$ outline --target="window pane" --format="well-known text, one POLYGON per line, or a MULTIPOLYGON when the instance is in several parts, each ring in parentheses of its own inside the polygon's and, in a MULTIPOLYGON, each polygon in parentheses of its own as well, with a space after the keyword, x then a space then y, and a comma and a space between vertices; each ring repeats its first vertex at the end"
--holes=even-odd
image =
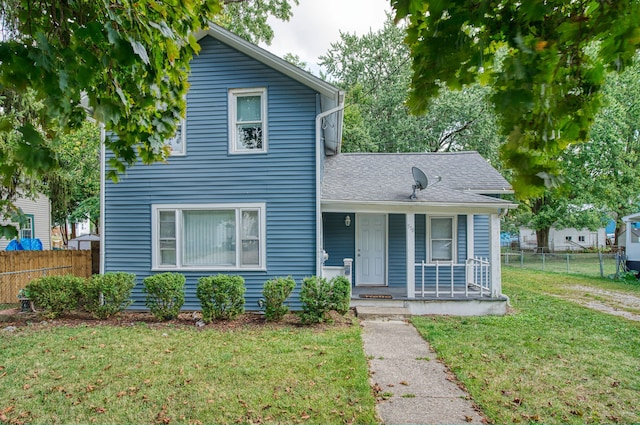
POLYGON ((248 237, 257 239, 259 235, 258 216, 258 211, 242 211, 242 231, 243 239, 250 238, 248 237))
POLYGON ((240 150, 253 149, 263 149, 263 139, 262 124, 237 124, 237 144, 236 149, 240 150))
POLYGON ((237 96, 237 122, 253 122, 262 120, 261 115, 261 96, 237 96))
POLYGON ((176 240, 175 211, 159 211, 160 241, 160 265, 177 265, 176 256, 176 240))
POLYGON ((160 211, 160 238, 164 239, 165 238, 175 238, 176 234, 175 233, 175 211, 160 211))
POLYGON ((260 265, 260 254, 259 231, 258 211, 242 211, 242 252, 241 259, 242 265, 260 265))
POLYGON ((184 248, 183 259, 183 265, 202 266, 221 266, 225 265, 236 266, 236 245, 235 210, 222 210, 220 211, 183 211, 184 228, 183 243, 184 248))
POLYGON ((432 240, 432 261, 452 261, 452 242, 449 240, 432 240))
POLYGON ((167 242, 161 242, 160 255, 161 256, 160 261, 160 265, 176 265, 176 258, 175 240, 169 247, 168 249, 163 248, 163 245, 167 245, 167 242))
POLYGON ((452 239, 452 218, 431 218, 431 235, 432 239, 452 239))
POLYGON ((169 143, 173 154, 180 154, 184 153, 184 150, 182 134, 182 120, 178 125, 176 134, 173 138, 169 139, 169 143))

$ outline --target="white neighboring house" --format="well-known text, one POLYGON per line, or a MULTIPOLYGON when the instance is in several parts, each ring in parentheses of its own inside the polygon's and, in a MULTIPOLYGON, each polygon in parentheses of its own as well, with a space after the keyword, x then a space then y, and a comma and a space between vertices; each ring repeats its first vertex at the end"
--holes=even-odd
MULTIPOLYGON (((27 217, 29 221, 29 225, 20 229, 20 238, 35 238, 40 239, 44 250, 51 250, 51 210, 49 198, 41 194, 34 200, 23 198, 19 198, 15 201, 15 205, 21 209, 27 217)), ((5 250, 10 241, 0 236, 0 250, 5 250)), ((8 224, 6 221, 1 224, 8 224)))
MULTIPOLYGON (((558 229, 551 227, 549 235, 549 249, 553 252, 579 251, 589 248, 604 248, 606 245, 606 231, 604 227, 596 230, 570 228, 558 229)), ((520 227, 519 234, 520 249, 525 250, 536 250, 537 244, 536 232, 530 228, 520 227)))

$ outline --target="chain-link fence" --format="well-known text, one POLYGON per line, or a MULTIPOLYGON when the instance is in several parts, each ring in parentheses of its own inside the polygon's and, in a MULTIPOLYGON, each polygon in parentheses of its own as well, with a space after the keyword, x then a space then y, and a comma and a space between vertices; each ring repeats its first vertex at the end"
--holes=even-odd
POLYGON ((27 283, 34 279, 40 278, 46 276, 71 274, 74 266, 61 266, 55 267, 0 273, 0 310, 11 308, 18 306, 20 302, 18 298, 20 290, 26 286, 25 282, 27 283))
POLYGON ((594 276, 605 277, 621 272, 625 270, 625 258, 623 254, 617 253, 534 253, 523 251, 508 251, 502 253, 502 265, 508 267, 517 267, 527 269, 594 276))

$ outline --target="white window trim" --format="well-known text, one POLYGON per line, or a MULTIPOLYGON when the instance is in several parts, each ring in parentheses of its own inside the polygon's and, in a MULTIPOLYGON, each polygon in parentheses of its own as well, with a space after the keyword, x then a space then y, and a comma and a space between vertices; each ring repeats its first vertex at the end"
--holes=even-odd
POLYGON ((35 234, 35 226, 34 224, 35 218, 33 214, 25 214, 26 217, 29 225, 28 227, 21 227, 19 231, 19 232, 20 239, 30 239, 23 236, 23 232, 28 230, 31 234, 31 239, 36 237, 35 234))
POLYGON ((457 236, 457 215, 427 215, 426 238, 425 238, 427 245, 427 259, 428 263, 434 263, 437 261, 440 263, 451 263, 456 264, 458 261, 457 236), (452 258, 450 261, 444 260, 433 260, 432 256, 431 223, 433 218, 439 219, 440 218, 448 218, 452 219, 452 258))
POLYGON ((152 271, 171 271, 178 270, 187 271, 191 270, 224 271, 266 271, 266 203, 237 203, 232 204, 153 204, 151 221, 152 225, 152 271), (182 214, 183 210, 204 210, 208 211, 215 210, 236 210, 236 266, 182 266, 182 245, 183 223, 182 214), (241 210, 257 210, 259 217, 259 229, 260 247, 259 266, 240 266, 241 245, 242 235, 241 237, 240 214, 241 210), (177 212, 176 219, 176 265, 160 265, 159 212, 173 210, 177 212))
MULTIPOLYGON (((170 156, 186 156, 186 139, 187 141, 186 134, 186 118, 180 119, 180 134, 182 149, 181 151, 174 151, 172 148, 171 151, 170 156)), ((167 145, 168 143, 171 148, 171 141, 177 137, 175 136, 167 141, 167 145)))
POLYGON ((260 154, 267 153, 268 149, 268 141, 267 96, 267 90, 264 86, 257 88, 246 88, 230 89, 228 95, 228 109, 229 151, 230 154, 260 154), (236 100, 238 95, 257 95, 261 96, 262 137, 263 137, 262 145, 262 149, 237 149, 237 134, 236 130, 237 112, 237 104, 236 100))

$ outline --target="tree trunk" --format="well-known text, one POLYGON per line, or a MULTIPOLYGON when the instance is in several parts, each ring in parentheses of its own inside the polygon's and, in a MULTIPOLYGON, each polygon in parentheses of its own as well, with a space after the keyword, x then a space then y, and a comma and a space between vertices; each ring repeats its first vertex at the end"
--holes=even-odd
POLYGON ((549 243, 549 238, 550 228, 549 227, 537 230, 536 229, 537 248, 537 252, 543 252, 547 253, 550 252, 549 243))

